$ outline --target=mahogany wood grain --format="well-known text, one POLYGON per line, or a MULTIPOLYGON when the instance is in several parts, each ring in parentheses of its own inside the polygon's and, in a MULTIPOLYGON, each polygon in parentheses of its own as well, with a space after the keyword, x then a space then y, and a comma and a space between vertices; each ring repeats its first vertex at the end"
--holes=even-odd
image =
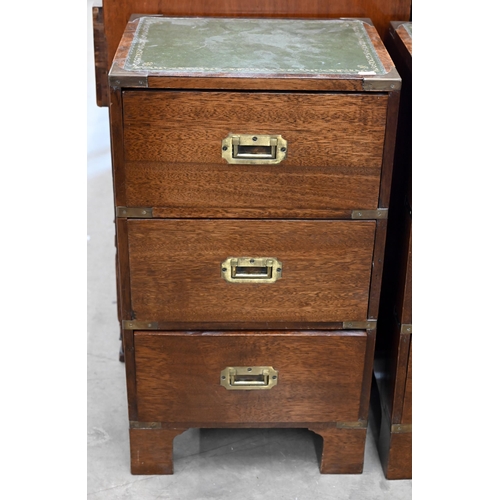
POLYGON ((388 454, 388 460, 386 464, 384 464, 384 471, 387 479, 412 479, 412 432, 407 433, 391 434, 390 446, 388 454))
POLYGON ((393 172, 393 167, 396 137, 398 125, 398 117, 400 101, 400 91, 396 92, 390 92, 387 109, 387 116, 385 142, 384 146, 382 168, 381 182, 378 207, 388 207, 391 195, 391 191, 393 172))
POLYGON ((176 209, 224 209, 238 214, 238 210, 265 209, 270 216, 275 211, 309 209, 325 210, 377 208, 385 130, 387 95, 266 93, 125 91, 123 95, 124 117, 126 200, 128 206, 170 207, 176 209), (222 157, 221 142, 230 134, 280 134, 288 141, 287 158, 277 165, 228 164, 222 157))
POLYGON ((407 383, 407 378, 408 364, 411 342, 411 334, 401 334, 395 337, 395 345, 394 350, 391 354, 391 364, 393 365, 391 378, 393 386, 389 387, 391 391, 388 396, 392 401, 388 402, 388 406, 391 410, 390 417, 391 424, 398 424, 402 423, 402 419, 407 383))
POLYGON ((367 421, 369 416, 371 387, 373 376, 373 364, 376 340, 376 329, 366 330, 367 338, 366 351, 363 374, 362 391, 360 401, 360 405, 358 417, 358 420, 367 421))
POLYGON ((186 322, 186 326, 193 322, 204 322, 207 326, 239 321, 244 328, 251 328, 253 323, 363 321, 367 319, 368 294, 370 282, 375 221, 195 220, 154 220, 128 220, 129 250, 132 305, 135 319, 147 321, 186 322), (221 275, 221 263, 229 257, 275 257, 283 264, 282 278, 273 283, 228 283, 221 275))
POLYGON ((350 429, 331 427, 323 428, 309 427, 310 430, 322 436, 323 440, 323 445, 320 469, 321 474, 359 474, 363 472, 366 432, 366 428, 354 429, 350 429))
POLYGON ((373 265, 370 287, 370 297, 368 314, 368 318, 373 319, 377 319, 379 310, 381 285, 383 274, 384 258, 386 245, 387 223, 387 219, 381 219, 376 221, 376 232, 374 244, 373 265))
POLYGON ((118 292, 117 300, 118 304, 118 310, 120 315, 119 320, 121 321, 125 319, 134 319, 131 304, 130 281, 130 273, 128 247, 129 247, 128 226, 126 219, 117 218, 115 221, 117 247, 118 263, 117 270, 118 292))
POLYGON ((320 422, 357 421, 358 415, 367 335, 363 331, 343 332, 296 332, 283 334, 275 331, 255 332, 251 334, 206 332, 143 332, 135 332, 135 345, 138 416, 141 422, 182 422, 186 424, 202 421, 208 424, 267 422, 320 422), (278 371, 278 385, 266 390, 228 390, 221 385, 221 370, 231 366, 271 366, 278 371))
POLYGON ((98 106, 109 106, 109 95, 107 78, 108 70, 108 62, 107 45, 104 30, 103 10, 102 7, 92 7, 93 33, 96 89, 96 102, 98 106))
POLYGON ((123 109, 125 152, 125 161, 152 161, 222 164, 227 162, 221 158, 221 141, 229 134, 281 134, 289 143, 285 162, 292 166, 351 166, 380 169, 384 144, 388 96, 383 94, 370 94, 234 92, 123 91, 123 109))
POLYGON ((116 270, 117 274, 117 308, 120 322, 121 342, 126 371, 128 412, 130 420, 137 420, 137 415, 135 380, 135 364, 134 349, 133 330, 123 330, 121 323, 122 319, 132 319, 130 288, 130 278, 128 260, 128 227, 125 219, 115 219, 117 257, 117 266, 116 270))
POLYGON ((347 78, 336 75, 329 75, 325 77, 311 77, 298 79, 295 75, 272 75, 268 78, 246 77, 248 78, 226 76, 222 77, 207 77, 199 76, 187 78, 179 76, 155 76, 151 75, 148 79, 148 87, 152 89, 180 89, 213 90, 234 90, 281 91, 331 91, 358 92, 363 90, 363 77, 355 76, 347 78))
POLYGON ((125 193, 126 183, 124 165, 124 154, 122 108, 122 93, 120 89, 110 89, 109 119, 110 123, 110 139, 112 164, 113 192, 115 206, 125 206, 126 202, 125 193))
POLYGON ((135 421, 138 419, 136 397, 136 377, 135 373, 136 367, 134 343, 133 331, 122 329, 122 338, 123 354, 125 366, 128 413, 129 420, 135 421))
POLYGON ((371 18, 381 37, 385 36, 390 20, 406 20, 410 19, 411 0, 300 0, 293 2, 278 0, 271 2, 267 0, 216 0, 209 2, 202 0, 195 0, 188 2, 177 0, 160 0, 156 1, 132 0, 103 0, 105 31, 108 47, 108 68, 111 67, 112 60, 128 21, 132 14, 138 13, 145 14, 160 14, 174 16, 247 17, 318 18, 333 18, 346 17, 371 18))
POLYGON ((404 27, 403 23, 399 23, 395 21, 391 23, 393 25, 391 30, 389 27, 389 33, 395 40, 399 39, 404 46, 404 50, 401 46, 398 50, 401 54, 405 54, 406 58, 406 63, 409 68, 413 67, 411 61, 412 57, 412 38, 404 27))
POLYGON ((379 451, 381 462, 385 477, 390 480, 403 479, 412 479, 412 432, 400 433, 391 433, 389 427, 386 422, 382 424, 381 434, 379 442, 379 451))
POLYGON ((291 219, 303 218, 306 219, 351 219, 353 210, 349 209, 323 208, 308 208, 298 207, 286 208, 274 207, 270 208, 260 207, 251 208, 243 207, 231 208, 209 207, 156 207, 152 206, 152 218, 225 218, 232 219, 236 218, 255 219, 266 219, 270 218, 291 219))
POLYGON ((132 428, 129 430, 130 444, 130 451, 131 473, 135 475, 173 474, 173 441, 176 435, 180 434, 187 429, 171 429, 167 428, 153 429, 140 429, 132 428))

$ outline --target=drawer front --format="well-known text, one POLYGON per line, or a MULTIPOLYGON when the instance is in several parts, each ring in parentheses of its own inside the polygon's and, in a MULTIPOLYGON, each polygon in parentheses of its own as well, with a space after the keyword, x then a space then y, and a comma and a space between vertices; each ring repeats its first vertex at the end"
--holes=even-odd
POLYGON ((135 319, 175 324, 164 328, 192 328, 192 324, 200 323, 219 326, 237 324, 243 327, 268 328, 267 323, 313 324, 301 327, 311 329, 317 323, 366 320, 373 252, 375 221, 193 220, 128 220, 131 301, 135 319), (226 281, 229 258, 272 259, 278 263, 271 272, 282 269, 276 282, 251 280, 253 269, 234 269, 245 275, 241 282, 226 281))
POLYGON ((275 422, 314 422, 357 421, 360 403, 367 334, 361 331, 349 332, 284 332, 209 333, 153 332, 138 331, 134 334, 138 419, 144 422, 238 423, 275 422), (249 377, 237 376, 234 382, 239 389, 230 390, 226 388, 222 372, 231 367, 245 368, 272 367, 276 377, 272 386, 257 390, 248 390, 249 377))
POLYGON ((269 214, 282 214, 288 210, 298 213, 302 209, 334 210, 377 209, 388 100, 387 95, 223 92, 125 91, 123 95, 124 146, 127 206, 167 207, 174 213, 202 210, 227 210, 243 217, 247 209, 269 214), (222 141, 230 134, 281 135, 287 142, 286 159, 275 165, 245 164, 229 164, 222 156, 222 141))

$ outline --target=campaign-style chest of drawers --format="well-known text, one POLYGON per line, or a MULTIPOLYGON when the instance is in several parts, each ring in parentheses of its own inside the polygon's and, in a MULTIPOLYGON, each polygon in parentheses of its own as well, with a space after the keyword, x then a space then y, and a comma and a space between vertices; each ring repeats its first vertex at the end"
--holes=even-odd
POLYGON ((362 473, 398 106, 400 79, 374 27, 366 20, 319 20, 135 17, 129 22, 109 73, 114 192, 116 212, 118 298, 126 367, 130 426, 131 469, 134 474, 172 474, 172 444, 174 436, 191 427, 303 427, 322 435, 324 444, 320 470, 324 473, 362 473))
POLYGON ((412 479, 412 219, 411 214, 412 208, 412 22, 392 21, 385 43, 402 78, 402 85, 394 163, 394 170, 390 203, 391 210, 388 223, 387 247, 382 284, 374 372, 375 377, 373 402, 374 410, 379 413, 378 447, 384 472, 387 479, 412 479))

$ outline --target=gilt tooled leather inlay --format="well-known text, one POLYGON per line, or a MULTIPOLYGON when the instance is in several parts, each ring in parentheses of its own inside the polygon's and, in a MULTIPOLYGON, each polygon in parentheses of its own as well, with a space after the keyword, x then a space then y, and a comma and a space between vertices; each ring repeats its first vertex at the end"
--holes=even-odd
POLYGON ((137 19, 138 25, 124 68, 129 71, 141 71, 178 74, 189 73, 218 74, 222 73, 243 74, 310 74, 381 75, 386 73, 361 20, 236 19, 143 17, 137 19))

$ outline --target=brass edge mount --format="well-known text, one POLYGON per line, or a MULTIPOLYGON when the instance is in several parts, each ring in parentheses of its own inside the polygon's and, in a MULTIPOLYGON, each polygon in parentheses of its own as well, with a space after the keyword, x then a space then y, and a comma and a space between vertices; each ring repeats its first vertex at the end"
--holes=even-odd
POLYGON ((377 321, 377 320, 372 319, 374 320, 360 321, 347 321, 343 322, 343 329, 361 329, 372 330, 376 329, 377 321))
POLYGON ((412 324, 401 324, 400 334, 412 334, 412 324))
POLYGON ((393 91, 400 90, 402 85, 401 77, 399 75, 396 69, 392 68, 389 72, 384 75, 364 76, 362 85, 364 91, 393 91))
POLYGON ((158 429, 162 428, 162 426, 161 422, 148 422, 130 421, 129 424, 129 428, 132 429, 158 429))
POLYGON ((122 320, 122 326, 124 330, 158 330, 158 322, 149 321, 127 320, 122 320))
POLYGON ((406 433, 411 433, 412 431, 412 424, 395 424, 391 425, 391 433, 399 434, 406 433))
POLYGON ((116 209, 116 217, 121 218, 148 218, 153 217, 153 209, 148 207, 136 207, 128 208, 130 207, 117 206, 116 209))
POLYGON ((388 219, 388 208, 379 208, 374 210, 353 210, 351 213, 351 218, 354 219, 388 219))
POLYGON ((337 428, 346 429, 366 429, 367 427, 367 421, 363 420, 362 421, 346 422, 336 422, 336 426, 337 428))
POLYGON ((109 86, 113 88, 137 87, 142 88, 148 88, 148 73, 129 72, 115 67, 111 69, 110 73, 108 78, 109 86))

